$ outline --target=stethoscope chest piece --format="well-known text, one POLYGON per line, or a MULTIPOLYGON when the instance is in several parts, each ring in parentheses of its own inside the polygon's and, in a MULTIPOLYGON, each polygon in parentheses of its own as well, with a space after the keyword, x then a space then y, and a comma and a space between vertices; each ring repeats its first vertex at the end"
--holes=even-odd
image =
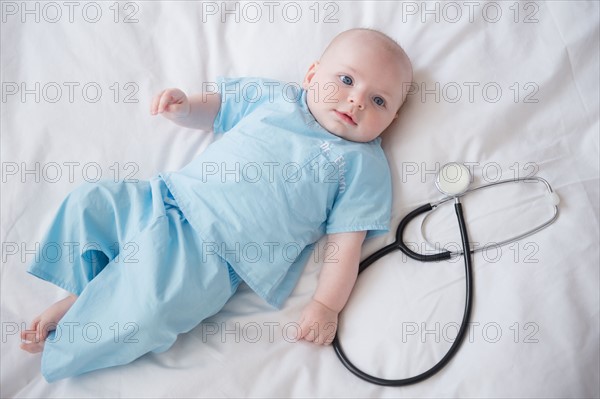
POLYGON ((435 184, 437 189, 443 194, 449 197, 455 197, 465 193, 468 189, 472 180, 470 172, 468 168, 462 164, 454 162, 450 162, 442 166, 436 177, 435 184))

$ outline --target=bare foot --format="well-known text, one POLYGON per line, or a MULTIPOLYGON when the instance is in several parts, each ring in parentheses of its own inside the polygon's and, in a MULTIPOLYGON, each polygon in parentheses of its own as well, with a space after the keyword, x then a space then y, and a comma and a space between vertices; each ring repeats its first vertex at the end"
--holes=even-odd
POLYGON ((37 353, 43 351, 44 343, 50 331, 55 330, 58 323, 77 299, 76 295, 71 294, 67 297, 57 302, 44 311, 44 312, 33 320, 29 330, 25 330, 21 332, 21 338, 23 342, 20 344, 20 348, 31 353, 37 353))

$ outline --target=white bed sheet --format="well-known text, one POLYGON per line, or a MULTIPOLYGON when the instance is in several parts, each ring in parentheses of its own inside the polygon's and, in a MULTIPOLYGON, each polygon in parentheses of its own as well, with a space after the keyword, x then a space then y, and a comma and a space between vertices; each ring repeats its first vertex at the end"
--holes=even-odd
MULTIPOLYGON (((1 277, 1 397, 599 397, 599 384, 599 4, 595 2, 385 2, 353 1, 311 2, 121 2, 28 2, 2 2, 1 49, 2 262, 1 277), (179 87, 191 93, 219 76, 263 76, 299 83, 308 67, 335 34, 351 27, 373 27, 388 33, 402 44, 413 61, 415 87, 397 122, 384 135, 383 145, 392 170, 394 189, 392 228, 413 208, 436 197, 433 169, 448 161, 473 162, 476 183, 536 173, 549 181, 561 198, 559 219, 551 227, 512 246, 474 256, 475 301, 469 338, 446 368, 426 382, 403 388, 384 388, 355 378, 338 362, 332 348, 287 342, 285 333, 316 286, 321 259, 312 260, 284 310, 274 310, 244 286, 222 311, 179 339, 167 353, 148 355, 130 364, 48 384, 39 373, 40 356, 19 351, 18 331, 50 303, 64 297, 64 292, 27 274, 25 269, 62 198, 82 181, 101 178, 147 178, 163 170, 176 170, 187 163, 213 140, 213 135, 181 128, 148 112, 150 97, 164 87, 179 87)), ((346 352, 367 371, 386 378, 402 378, 424 370, 443 355, 462 315, 464 279, 462 261, 422 265, 394 254, 379 262, 361 277, 341 321, 340 334, 346 352)), ((486 244, 540 221, 551 209, 540 199, 538 208, 527 205, 532 191, 514 193, 515 188, 465 203, 473 240, 486 244)), ((451 212, 435 216, 441 226, 430 233, 441 242, 456 241, 451 212)), ((394 231, 364 244, 363 257, 394 240, 394 231)))

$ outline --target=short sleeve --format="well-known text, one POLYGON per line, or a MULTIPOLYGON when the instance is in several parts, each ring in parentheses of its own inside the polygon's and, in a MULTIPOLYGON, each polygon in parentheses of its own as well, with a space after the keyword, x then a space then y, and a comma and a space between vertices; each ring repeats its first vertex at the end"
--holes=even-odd
POLYGON ((392 196, 390 172, 387 160, 379 144, 371 143, 369 150, 351 157, 344 157, 349 159, 345 159, 345 170, 340 175, 340 188, 337 195, 327 220, 326 229, 326 234, 357 231, 367 231, 367 238, 383 234, 389 230, 392 196))
POLYGON ((219 92, 221 96, 221 105, 213 124, 213 132, 216 134, 225 133, 231 129, 243 118, 254 110, 262 102, 264 93, 262 80, 253 78, 232 78, 218 77, 216 83, 216 87, 210 88, 219 92))

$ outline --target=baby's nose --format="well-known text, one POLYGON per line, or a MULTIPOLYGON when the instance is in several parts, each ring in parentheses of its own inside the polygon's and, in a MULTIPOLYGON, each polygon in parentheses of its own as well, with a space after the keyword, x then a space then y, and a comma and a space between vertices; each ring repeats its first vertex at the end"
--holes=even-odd
POLYGON ((355 106, 360 110, 364 109, 364 103, 363 96, 351 94, 348 98, 348 101, 355 106))

